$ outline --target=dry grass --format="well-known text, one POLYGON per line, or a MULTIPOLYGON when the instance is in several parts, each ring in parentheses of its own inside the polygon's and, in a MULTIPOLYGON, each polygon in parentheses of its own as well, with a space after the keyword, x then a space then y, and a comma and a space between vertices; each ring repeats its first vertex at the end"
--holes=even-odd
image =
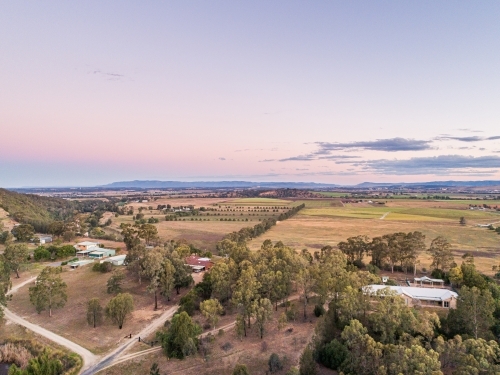
MULTIPOLYGON (((173 359, 169 361, 160 351, 152 354, 120 364, 100 373, 104 375, 120 375, 147 374, 152 363, 157 361, 161 373, 167 373, 171 375, 210 375, 214 374, 231 375, 236 364, 241 363, 247 366, 251 374, 265 374, 268 369, 268 360, 272 352, 276 353, 282 358, 286 357, 284 361, 284 370, 280 373, 285 373, 290 367, 297 365, 302 351, 313 335, 316 319, 312 313, 313 303, 308 306, 308 315, 310 319, 304 322, 299 316, 297 321, 289 323, 284 330, 278 331, 276 327, 276 319, 285 309, 280 307, 274 315, 274 321, 269 323, 264 338, 260 339, 257 333, 253 329, 249 337, 240 340, 236 337, 234 329, 226 331, 223 336, 216 335, 211 355, 205 360, 199 355, 181 361, 173 359), (229 341, 232 348, 226 351, 220 347, 229 341), (266 342, 267 349, 263 350, 263 342, 266 342), (293 332, 287 332, 287 328, 293 328, 293 332)), ((143 351, 147 346, 143 346, 143 351)))
MULTIPOLYGON (((326 245, 334 246, 351 236, 366 235, 370 238, 396 232, 420 231, 426 235, 426 242, 428 246, 434 237, 442 235, 450 241, 457 255, 456 260, 460 265, 461 261, 460 257, 466 250, 475 253, 477 266, 483 273, 492 274, 491 265, 500 263, 500 255, 497 250, 500 246, 500 237, 492 231, 475 226, 476 222, 492 222, 500 218, 496 213, 468 210, 451 202, 449 206, 444 206, 449 202, 410 201, 395 200, 390 202, 387 207, 375 207, 371 209, 365 205, 357 208, 355 203, 342 208, 332 207, 326 202, 314 202, 314 206, 310 209, 310 202, 305 200, 306 208, 292 218, 280 223, 262 236, 251 241, 249 245, 252 250, 257 250, 265 239, 282 242, 299 250, 305 248, 314 251, 326 245), (460 226, 457 219, 465 215, 469 224, 465 226, 460 226), (383 221, 379 219, 384 212, 390 212, 383 221)), ((430 263, 428 255, 423 255, 421 259, 422 267, 429 267, 430 263)))
MULTIPOLYGON (((101 326, 95 329, 89 327, 86 321, 86 314, 87 302, 92 298, 99 298, 103 308, 113 296, 106 293, 106 283, 110 275, 91 271, 91 264, 72 271, 66 270, 62 273, 62 277, 68 286, 67 291, 68 301, 65 307, 53 311, 53 317, 49 319, 48 312, 37 314, 29 299, 28 287, 32 285, 27 285, 17 292, 9 304, 9 308, 28 320, 73 341, 97 354, 105 352, 123 341, 126 334, 136 333, 150 321, 160 314, 162 309, 167 307, 166 303, 160 300, 160 310, 154 312, 153 307, 153 297, 145 291, 146 285, 139 286, 134 278, 127 277, 122 291, 131 293, 134 297, 135 309, 130 319, 125 322, 124 328, 120 330, 108 320, 101 326)), ((173 298, 168 304, 170 306, 176 303, 177 298, 173 298)))

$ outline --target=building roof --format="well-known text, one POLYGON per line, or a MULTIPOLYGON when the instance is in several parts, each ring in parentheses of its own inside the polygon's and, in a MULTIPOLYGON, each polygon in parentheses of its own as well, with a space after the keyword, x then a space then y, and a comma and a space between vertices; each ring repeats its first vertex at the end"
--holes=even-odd
POLYGON ((433 282, 436 283, 444 283, 444 280, 440 279, 433 279, 426 276, 424 276, 420 278, 414 278, 414 281, 433 282))
POLYGON ((117 260, 117 261, 121 260, 125 260, 126 259, 126 255, 125 254, 121 254, 123 255, 119 255, 110 257, 107 258, 108 261, 112 261, 117 260))
POLYGON ((210 258, 206 258, 200 257, 193 255, 191 255, 185 259, 187 265, 192 266, 202 266, 206 268, 206 269, 210 269, 213 265, 213 262, 211 262, 210 258))
POLYGON ((99 244, 95 242, 86 241, 82 241, 84 242, 80 242, 75 245, 84 246, 92 246, 92 245, 96 246, 99 244))
POLYGON ((444 301, 449 299, 452 297, 457 298, 458 294, 454 292, 447 289, 435 288, 407 287, 396 286, 374 285, 370 285, 364 288, 366 293, 374 294, 378 291, 388 288, 393 291, 398 295, 404 294, 411 298, 422 300, 444 301))

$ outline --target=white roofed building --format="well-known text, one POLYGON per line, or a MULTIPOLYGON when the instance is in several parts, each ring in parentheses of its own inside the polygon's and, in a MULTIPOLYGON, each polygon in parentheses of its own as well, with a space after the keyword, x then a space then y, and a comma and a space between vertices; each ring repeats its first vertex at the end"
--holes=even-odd
POLYGON ((458 294, 447 289, 435 288, 409 287, 379 285, 370 285, 363 288, 365 293, 373 295, 379 295, 379 292, 387 288, 392 291, 398 296, 404 299, 408 306, 436 307, 449 308, 456 308, 456 303, 458 296, 458 294))

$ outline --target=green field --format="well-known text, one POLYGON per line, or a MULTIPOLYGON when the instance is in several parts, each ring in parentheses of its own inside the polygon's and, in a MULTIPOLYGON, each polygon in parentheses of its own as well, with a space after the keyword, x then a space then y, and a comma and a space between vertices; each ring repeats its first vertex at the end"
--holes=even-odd
MULTIPOLYGON (((306 200, 297 201, 296 204, 305 203, 306 207, 292 218, 280 223, 260 237, 252 240, 249 245, 252 250, 258 250, 264 240, 281 241, 297 250, 306 249, 313 252, 326 245, 334 246, 351 236, 366 235, 371 238, 397 232, 421 231, 426 237, 426 245, 429 246, 431 241, 438 236, 446 237, 456 251, 457 263, 461 262, 460 256, 466 251, 473 251, 483 272, 491 273, 491 265, 500 263, 500 236, 493 231, 480 227, 476 224, 499 223, 494 226, 500 226, 500 213, 495 211, 469 210, 468 205, 471 201, 455 201, 451 200, 441 201, 406 199, 378 200, 387 204, 381 205, 367 202, 342 204, 339 199, 328 199, 306 200), (464 216, 468 224, 460 226, 459 219, 464 216)), ((428 254, 423 253, 421 261, 422 266, 428 266, 430 263, 428 254)), ((495 204, 489 203, 493 207, 500 202, 494 200, 495 204)))
POLYGON ((225 205, 284 205, 288 206, 292 203, 291 201, 271 198, 264 198, 258 197, 260 198, 243 198, 232 200, 228 202, 223 202, 220 204, 225 205))

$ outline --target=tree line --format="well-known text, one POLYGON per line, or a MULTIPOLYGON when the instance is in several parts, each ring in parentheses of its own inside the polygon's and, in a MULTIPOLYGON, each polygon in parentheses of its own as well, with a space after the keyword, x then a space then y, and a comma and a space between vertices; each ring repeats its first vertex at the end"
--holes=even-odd
MULTIPOLYGON (((228 234, 223 238, 234 242, 241 243, 245 242, 253 238, 255 238, 263 234, 276 225, 277 220, 273 218, 263 219, 262 222, 252 227, 246 227, 241 229, 237 232, 233 232, 228 234)), ((279 215, 278 220, 279 221, 285 220, 293 216, 305 207, 305 203, 295 207, 286 212, 279 215)))

